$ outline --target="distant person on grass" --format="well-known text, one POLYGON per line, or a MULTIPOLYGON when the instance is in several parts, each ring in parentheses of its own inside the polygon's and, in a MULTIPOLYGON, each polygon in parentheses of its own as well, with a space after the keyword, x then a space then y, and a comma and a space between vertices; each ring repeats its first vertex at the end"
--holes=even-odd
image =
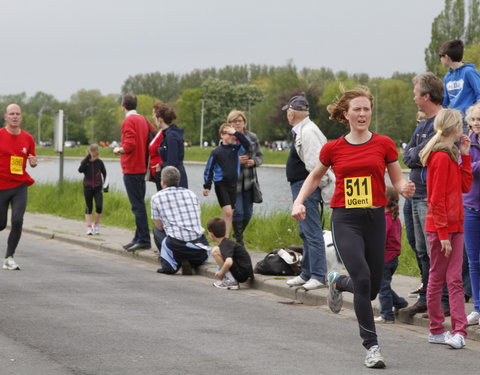
POLYGON ((253 270, 250 256, 241 243, 231 241, 230 239, 225 237, 226 231, 226 226, 225 222, 222 218, 216 217, 211 219, 207 223, 207 228, 210 238, 219 244, 219 245, 212 248, 212 255, 219 267, 214 277, 219 280, 213 283, 216 288, 227 289, 231 289, 235 290, 239 289, 239 283, 245 282, 249 277, 253 277, 253 270))
POLYGON ((226 236, 229 237, 230 232, 232 225, 232 218, 237 196, 237 183, 240 170, 240 161, 239 156, 240 152, 247 153, 250 149, 250 141, 240 132, 235 130, 231 124, 225 123, 219 127, 219 132, 222 142, 219 146, 212 151, 208 160, 204 173, 204 188, 203 195, 207 197, 211 189, 212 181, 215 185, 215 191, 219 203, 222 209, 222 216, 226 224, 226 236), (238 138, 240 143, 236 143, 238 138))
POLYGON ((85 216, 87 228, 87 235, 100 235, 100 221, 103 209, 103 196, 102 191, 107 175, 105 166, 103 162, 99 157, 99 146, 96 144, 91 144, 88 148, 88 155, 82 160, 78 171, 84 174, 83 186, 84 190, 84 195, 86 206, 85 216), (95 199, 95 216, 93 224, 92 223, 93 201, 95 199))
POLYGON ((18 270, 20 269, 14 258, 15 251, 18 245, 22 232, 24 214, 26 209, 28 193, 26 188, 35 182, 26 171, 27 159, 31 168, 38 166, 37 165, 35 146, 35 142, 32 136, 27 132, 21 129, 22 115, 21 108, 16 104, 11 104, 7 106, 4 115, 4 119, 6 123, 5 127, 0 129, 0 231, 6 228, 8 217, 8 208, 11 207, 11 229, 8 237, 6 254, 3 263, 3 269, 10 270, 18 270))

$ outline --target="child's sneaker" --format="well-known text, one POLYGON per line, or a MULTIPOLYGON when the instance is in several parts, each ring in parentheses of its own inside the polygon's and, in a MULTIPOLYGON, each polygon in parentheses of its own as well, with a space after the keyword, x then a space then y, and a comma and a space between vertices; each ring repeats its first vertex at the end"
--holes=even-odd
POLYGON ((331 271, 328 275, 329 293, 327 299, 328 305, 331 311, 335 313, 339 313, 343 304, 343 299, 342 292, 337 289, 334 285, 341 275, 337 272, 331 271))
POLYGON ((480 324, 479 319, 480 321, 480 313, 475 311, 472 311, 467 317, 467 321, 468 325, 476 325, 480 324))
POLYGON ((14 257, 9 257, 5 259, 4 260, 3 265, 3 269, 10 270, 20 270, 20 267, 16 263, 13 258, 14 257))
POLYGON ((371 368, 384 368, 385 366, 385 362, 378 345, 374 345, 367 350, 366 358, 364 363, 366 367, 371 368))
POLYGON ((239 285, 237 281, 233 281, 227 278, 223 278, 222 280, 218 280, 213 283, 213 287, 214 286, 221 289, 236 290, 240 289, 239 288, 239 285))
POLYGON ((438 344, 447 344, 447 342, 451 337, 451 333, 448 331, 446 331, 440 334, 435 334, 429 333, 428 339, 429 343, 438 344))
POLYGON ((445 341, 446 344, 455 349, 460 349, 464 347, 465 345, 465 340, 464 336, 458 333, 455 334, 445 341))
POLYGON ((87 226, 86 234, 89 235, 93 235, 93 229, 91 225, 89 226, 87 226))
POLYGON ((100 233, 100 225, 96 223, 97 224, 94 224, 93 228, 93 232, 95 235, 99 235, 100 233))

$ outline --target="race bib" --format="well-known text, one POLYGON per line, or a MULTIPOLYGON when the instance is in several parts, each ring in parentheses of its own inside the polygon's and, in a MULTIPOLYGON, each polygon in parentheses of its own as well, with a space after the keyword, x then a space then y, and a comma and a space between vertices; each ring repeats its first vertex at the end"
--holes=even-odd
POLYGON ((23 175, 23 157, 15 156, 11 156, 10 159, 10 173, 13 174, 19 175, 23 175))
POLYGON ((371 179, 371 176, 360 177, 344 178, 345 204, 345 208, 356 208, 369 207, 373 206, 371 179))

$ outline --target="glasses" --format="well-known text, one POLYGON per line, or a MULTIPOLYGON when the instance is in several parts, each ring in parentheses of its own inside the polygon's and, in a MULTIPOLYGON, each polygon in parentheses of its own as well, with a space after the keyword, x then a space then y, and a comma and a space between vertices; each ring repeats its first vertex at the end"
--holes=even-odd
POLYGON ((242 123, 245 121, 241 118, 236 119, 229 122, 231 123, 242 123))

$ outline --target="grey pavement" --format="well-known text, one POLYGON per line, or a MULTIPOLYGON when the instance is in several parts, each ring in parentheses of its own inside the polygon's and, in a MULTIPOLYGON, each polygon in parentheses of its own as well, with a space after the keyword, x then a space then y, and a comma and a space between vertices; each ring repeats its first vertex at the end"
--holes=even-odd
MULTIPOLYGON (((85 231, 85 225, 83 221, 72 220, 50 215, 26 212, 24 219, 24 232, 71 243, 90 249, 112 253, 137 261, 150 263, 153 273, 159 267, 157 250, 152 239, 152 250, 139 251, 133 254, 126 252, 121 245, 130 242, 133 236, 133 232, 129 230, 110 226, 102 226, 99 236, 86 236, 85 231)), ((306 305, 317 306, 326 305, 328 289, 322 289, 307 291, 301 288, 290 288, 285 283, 288 278, 277 276, 267 276, 256 274, 254 280, 242 285, 243 288, 253 288, 274 294, 278 296, 290 299, 293 303, 301 303, 306 305)), ((421 282, 419 278, 400 275, 394 275, 392 285, 397 294, 406 298, 411 306, 416 300, 408 297, 408 292, 417 288, 421 282)), ((418 314, 412 318, 400 313, 395 324, 409 324, 428 328, 428 319, 423 318, 418 314)), ((203 276, 212 278, 217 269, 212 260, 197 269, 197 273, 203 276)), ((473 340, 480 341, 480 325, 468 327, 468 338, 473 340)), ((343 293, 344 300, 343 309, 353 310, 353 294, 343 293)), ((265 256, 266 252, 254 251, 249 251, 254 265, 265 256)), ((379 303, 378 298, 372 302, 375 313, 379 315, 379 303)), ((465 306, 467 315, 473 310, 473 303, 466 303, 465 306)), ((446 318, 445 327, 451 330, 450 319, 446 318)))

